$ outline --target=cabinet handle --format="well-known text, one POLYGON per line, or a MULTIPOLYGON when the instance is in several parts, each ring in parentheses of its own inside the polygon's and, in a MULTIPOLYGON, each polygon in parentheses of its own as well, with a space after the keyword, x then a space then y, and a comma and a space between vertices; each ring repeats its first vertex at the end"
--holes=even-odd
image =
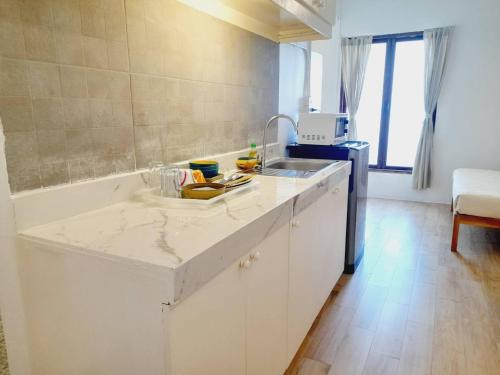
POLYGON ((297 219, 293 219, 292 222, 292 227, 299 227, 300 225, 300 221, 297 219))
POLYGON ((251 261, 248 259, 240 261, 240 268, 244 269, 248 269, 251 265, 251 261))
POLYGON ((339 187, 335 187, 332 191, 332 194, 335 194, 339 192, 340 190, 340 188, 339 187))
POLYGON ((256 252, 250 255, 250 260, 257 261, 258 261, 261 255, 259 251, 256 251, 256 252))

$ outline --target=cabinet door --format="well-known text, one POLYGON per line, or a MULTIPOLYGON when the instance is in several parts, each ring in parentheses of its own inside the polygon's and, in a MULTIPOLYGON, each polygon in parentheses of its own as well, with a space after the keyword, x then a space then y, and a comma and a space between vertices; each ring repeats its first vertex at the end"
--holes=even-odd
POLYGON ((295 354, 342 272, 344 263, 348 181, 347 177, 335 188, 321 197, 316 201, 293 218, 291 231, 289 263, 288 339, 288 359, 291 360, 295 354))
POLYGON ((167 360, 170 365, 168 375, 214 375, 227 374, 242 375, 246 373, 245 363, 246 331, 246 272, 241 269, 238 261, 213 279, 200 289, 166 313, 167 360))
POLYGON ((289 225, 287 224, 268 237, 258 246, 250 252, 250 257, 254 259, 247 272, 247 365, 247 375, 274 375, 284 373, 287 367, 287 309, 288 287, 288 261, 289 225))
POLYGON ((325 260, 324 264, 326 265, 323 270, 323 277, 325 288, 324 293, 328 295, 343 273, 345 260, 345 246, 346 236, 347 214, 348 184, 348 179, 346 179, 326 194, 330 195, 325 200, 326 205, 325 210, 329 213, 323 216, 323 220, 321 221, 322 231, 325 235, 325 239, 323 243, 326 247, 325 250, 325 260))
POLYGON ((333 25, 335 24, 336 8, 336 0, 298 0, 305 4, 317 14, 327 21, 333 25))

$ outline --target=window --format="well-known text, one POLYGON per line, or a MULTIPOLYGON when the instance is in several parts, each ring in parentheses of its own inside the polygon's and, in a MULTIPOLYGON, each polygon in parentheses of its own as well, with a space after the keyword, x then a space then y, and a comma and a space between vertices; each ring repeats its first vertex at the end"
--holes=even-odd
MULTIPOLYGON (((424 51, 423 34, 420 32, 403 34, 378 36, 374 36, 366 73, 362 95, 357 115, 358 139, 370 142, 370 155, 369 160, 371 169, 411 171, 415 157, 423 120, 425 116, 424 101, 424 51)), ((341 106, 341 110, 345 108, 345 101, 341 106)), ((346 101, 342 92, 341 99, 346 101)))

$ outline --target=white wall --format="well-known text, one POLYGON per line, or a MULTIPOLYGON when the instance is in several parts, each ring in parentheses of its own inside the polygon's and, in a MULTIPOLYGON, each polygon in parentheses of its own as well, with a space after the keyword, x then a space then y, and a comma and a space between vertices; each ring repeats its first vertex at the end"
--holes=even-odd
POLYGON ((438 107, 436 129, 434 139, 434 157, 432 187, 425 191, 415 191, 411 189, 411 176, 407 175, 370 172, 369 196, 386 197, 411 200, 449 203, 451 194, 451 178, 453 170, 460 167, 487 168, 500 170, 500 107, 499 103, 500 75, 500 0, 481 0, 477 1, 457 0, 341 0, 339 12, 341 19, 341 33, 345 36, 385 34, 421 30, 434 27, 452 25, 456 26, 449 55, 449 63, 438 107))
POLYGON ((28 347, 26 337, 24 313, 19 282, 15 242, 15 238, 16 228, 13 207, 10 197, 10 191, 7 176, 7 170, 5 156, 5 139, 1 119, 0 120, 0 314, 2 318, 10 370, 13 375, 26 375, 30 373, 28 355, 28 347))
POLYGON ((322 112, 331 113, 337 113, 339 109, 340 79, 340 32, 341 28, 339 19, 338 18, 335 27, 333 28, 332 39, 328 40, 314 41, 312 44, 312 51, 319 53, 323 56, 323 74, 322 97, 322 112))
MULTIPOLYGON (((303 92, 305 64, 305 55, 303 49, 293 44, 280 44, 280 51, 279 89, 279 113, 286 114, 297 120, 300 106, 300 100, 303 96, 303 92)), ((280 155, 284 155, 285 151, 286 145, 296 140, 292 125, 286 120, 280 119, 278 134, 278 141, 280 144, 280 155)))
MULTIPOLYGON (((280 68, 279 91, 279 112, 290 115, 297 120, 303 92, 305 62, 304 53, 300 47, 290 44, 280 44, 280 68)), ((312 51, 319 53, 323 56, 322 112, 329 112, 334 113, 338 112, 339 102, 340 74, 340 32, 339 21, 338 19, 333 31, 333 36, 331 40, 316 41, 312 42, 312 51)), ((284 155, 286 145, 296 140, 291 126, 285 120, 281 120, 280 127, 278 134, 278 140, 280 143, 280 154, 284 155)))

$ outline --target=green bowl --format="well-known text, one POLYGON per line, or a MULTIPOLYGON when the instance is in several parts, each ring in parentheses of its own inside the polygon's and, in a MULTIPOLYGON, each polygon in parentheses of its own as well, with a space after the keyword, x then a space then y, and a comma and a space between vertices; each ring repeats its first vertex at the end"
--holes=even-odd
POLYGON ((198 161, 194 161, 189 163, 190 170, 191 169, 196 170, 200 170, 203 174, 205 178, 211 178, 217 176, 219 173, 219 166, 217 162, 215 161, 206 160, 202 160, 198 161))
POLYGON ((218 162, 213 160, 194 160, 189 163, 191 169, 198 169, 201 167, 207 167, 214 166, 218 167, 218 162))
POLYGON ((199 169, 202 173, 205 178, 211 178, 216 176, 220 173, 218 173, 218 169, 214 170, 209 170, 199 169))

